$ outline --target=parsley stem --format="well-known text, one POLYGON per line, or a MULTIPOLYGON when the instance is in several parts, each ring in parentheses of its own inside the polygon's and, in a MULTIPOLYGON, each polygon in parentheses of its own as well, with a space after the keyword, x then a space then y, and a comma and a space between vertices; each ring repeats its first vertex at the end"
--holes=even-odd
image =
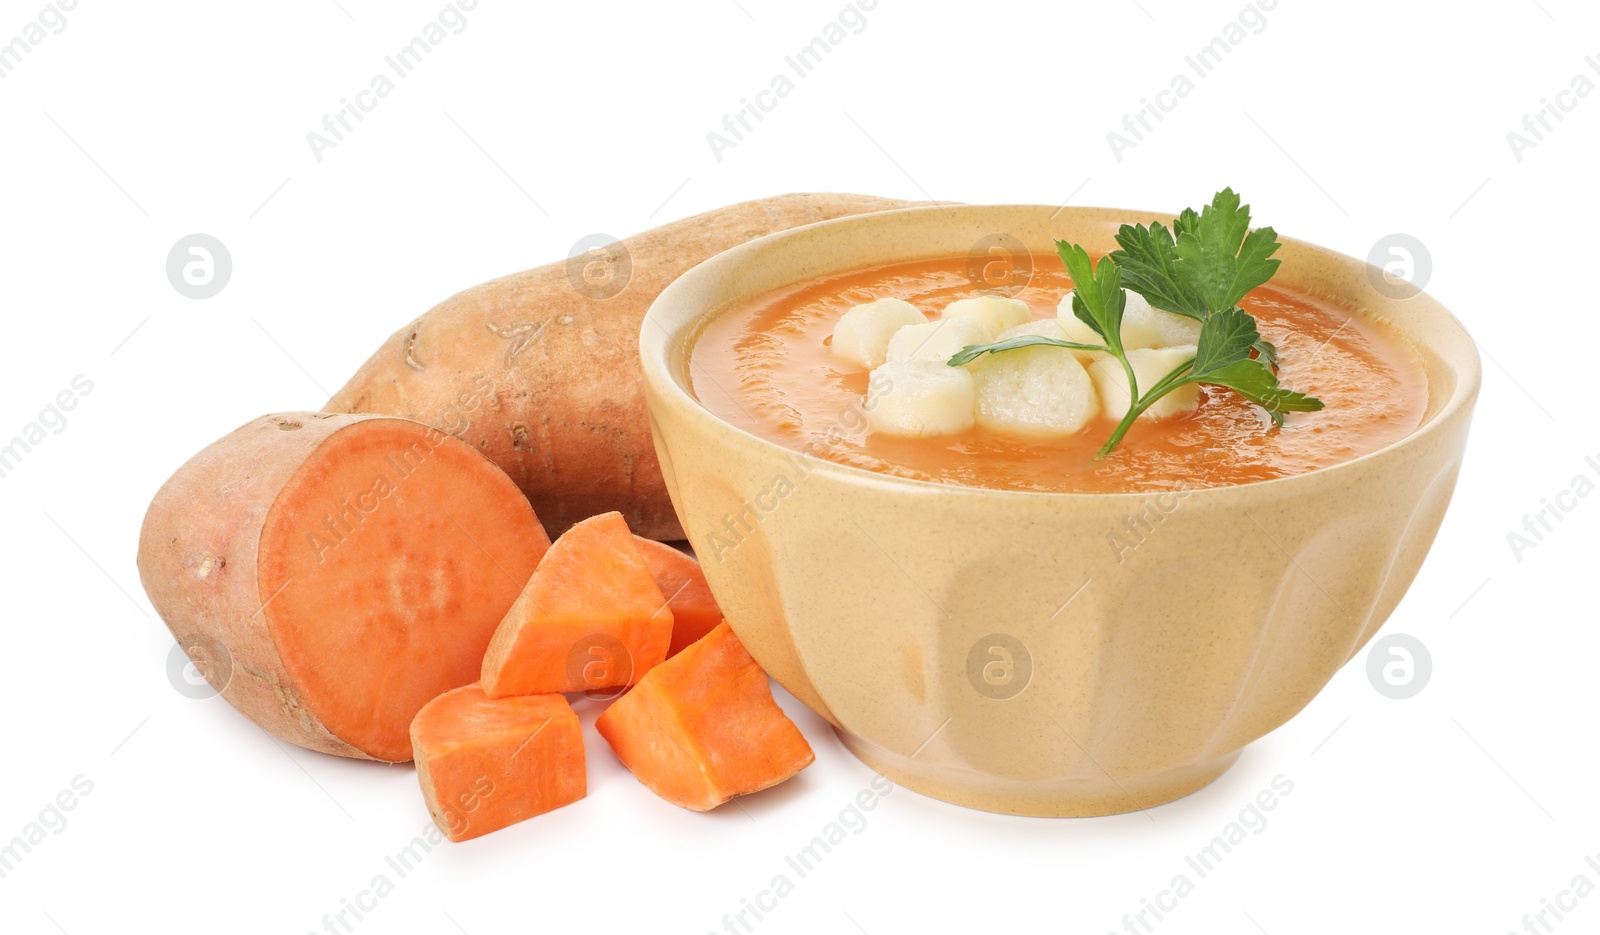
POLYGON ((1111 435, 1095 456, 1096 460, 1103 458, 1113 451, 1141 414, 1168 392, 1188 381, 1187 375, 1195 362, 1194 358, 1172 370, 1141 396, 1135 397, 1137 387, 1131 367, 1124 356, 1123 363, 1129 379, 1130 399, 1134 399, 1111 435))
POLYGON ((1191 358, 1168 373, 1145 393, 1143 398, 1151 403, 1185 383, 1191 382, 1192 369, 1198 358, 1191 358))
POLYGON ((1119 443, 1132 426, 1137 417, 1143 410, 1136 406, 1130 406, 1128 410, 1113 432, 1095 456, 1096 461, 1106 457, 1119 443))

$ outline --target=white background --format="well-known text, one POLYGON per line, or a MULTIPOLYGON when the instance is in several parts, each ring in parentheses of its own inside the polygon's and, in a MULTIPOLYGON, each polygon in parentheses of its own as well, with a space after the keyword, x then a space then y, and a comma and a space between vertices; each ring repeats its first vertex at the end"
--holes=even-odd
MULTIPOLYGON (((1395 231, 1419 237, 1432 256, 1427 288, 1460 316, 1490 355, 1467 464, 1432 557, 1384 632, 1414 634, 1432 650, 1433 680, 1410 701, 1381 697, 1357 660, 1291 723, 1249 748, 1233 771, 1199 794, 1148 813, 1092 820, 1027 820, 968 811, 898 789, 757 927, 759 932, 1116 931, 1279 773, 1294 784, 1267 824, 1155 926, 1159 932, 1508 932, 1583 874, 1599 885, 1600 811, 1594 793, 1597 496, 1584 499, 1538 547, 1514 556, 1506 535, 1600 460, 1594 404, 1596 150, 1600 94, 1581 100, 1545 140, 1516 159, 1505 135, 1581 73, 1600 48, 1600 14, 1578 0, 1508 0, 1472 5, 1286 0, 1142 142, 1116 159, 1105 137, 1239 14, 1239 0, 955 4, 886 0, 742 142, 716 160, 705 136, 838 15, 839 1, 557 4, 487 0, 339 146, 315 160, 305 137, 438 13, 439 0, 133 4, 86 0, 0 84, 1 440, 11 438, 80 373, 94 383, 66 423, 0 482, 4 613, 0 659, 0 843, 18 833, 80 773, 94 788, 0 883, 0 928, 14 932, 316 932, 428 823, 412 770, 341 760, 276 743, 218 699, 186 699, 167 679, 170 637, 141 594, 133 562, 139 521, 155 487, 193 451, 262 412, 317 408, 392 330, 460 287, 558 258, 589 233, 624 235, 722 204, 788 191, 839 190, 912 198, 1177 209, 1232 184, 1277 231, 1360 256, 1395 231), (180 297, 164 274, 168 249, 195 231, 218 236, 233 254, 232 281, 208 301, 180 297)), ((815 717, 781 696, 817 750, 817 763, 787 785, 704 816, 667 806, 637 784, 589 729, 590 796, 580 803, 469 844, 437 848, 354 928, 357 932, 716 931, 874 778, 815 717)), ((40 0, 2 0, 0 43, 21 34, 40 0)), ((1553 931, 1600 930, 1600 895, 1587 897, 1553 931)))

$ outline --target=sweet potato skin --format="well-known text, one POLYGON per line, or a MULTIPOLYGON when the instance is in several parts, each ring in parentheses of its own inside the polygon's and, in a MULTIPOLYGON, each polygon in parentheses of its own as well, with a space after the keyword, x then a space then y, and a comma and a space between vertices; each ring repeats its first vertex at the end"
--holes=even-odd
POLYGON ((232 705, 270 733, 314 750, 348 757, 367 758, 362 752, 338 738, 304 705, 282 665, 259 608, 257 578, 259 535, 278 492, 318 446, 342 427, 364 418, 316 413, 289 413, 258 418, 197 454, 164 484, 151 503, 141 530, 137 564, 146 593, 179 644, 186 647, 216 641, 227 654, 230 673, 225 685, 211 685, 232 705), (237 445, 254 444, 271 457, 239 458, 237 445), (209 509, 191 509, 198 502, 210 503, 209 509))
MULTIPOLYGON (((369 422, 401 423, 395 417, 304 412, 275 414, 255 419, 197 453, 164 484, 152 500, 141 530, 137 565, 146 594, 181 646, 205 646, 226 664, 204 674, 231 705, 273 735, 319 752, 364 759, 403 760, 406 754, 375 756, 335 734, 314 711, 293 677, 273 634, 269 605, 275 594, 263 593, 261 544, 281 493, 320 448, 341 432, 369 422)), ((419 424, 405 423, 419 435, 427 432, 501 479, 506 504, 527 514, 506 517, 532 536, 524 562, 529 572, 548 542, 530 508, 506 478, 456 440, 419 424)))
MULTIPOLYGON (((607 296, 614 286, 588 286, 582 272, 586 261, 561 261, 494 280, 456 294, 392 335, 323 408, 330 412, 396 414, 432 425, 465 440, 500 466, 527 496, 553 538, 584 517, 619 510, 635 533, 651 539, 682 539, 684 534, 667 495, 648 428, 638 356, 638 335, 645 312, 658 294, 684 271, 719 252, 773 232, 833 218, 909 206, 910 202, 851 194, 791 194, 733 205, 674 222, 623 240, 631 270, 621 291, 607 296)), ((619 252, 593 261, 609 265, 613 284, 624 277, 619 252)))

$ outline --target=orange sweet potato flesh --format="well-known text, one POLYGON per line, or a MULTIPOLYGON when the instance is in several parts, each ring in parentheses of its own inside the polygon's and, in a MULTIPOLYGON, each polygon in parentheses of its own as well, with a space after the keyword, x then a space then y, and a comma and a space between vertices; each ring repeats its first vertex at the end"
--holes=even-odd
POLYGON ((283 413, 253 420, 199 453, 167 481, 154 498, 141 530, 138 565, 147 594, 181 646, 202 648, 212 664, 205 673, 226 700, 272 734, 311 750, 398 763, 411 757, 409 726, 420 707, 444 691, 473 682, 493 632, 550 543, 526 500, 503 472, 465 443, 420 423, 384 416, 283 413))
POLYGON ((481 284, 449 298, 394 333, 325 405, 326 411, 392 414, 420 420, 457 436, 498 464, 527 495, 552 536, 591 515, 620 510, 635 533, 660 540, 685 538, 668 496, 648 427, 637 341, 645 312, 660 292, 683 272, 718 253, 766 234, 829 219, 908 206, 910 202, 853 194, 808 193, 779 196, 727 206, 632 236, 603 252, 560 261, 481 284))
POLYGON ((666 657, 673 630, 673 613, 640 554, 636 541, 619 511, 585 519, 557 538, 492 636, 481 666, 481 684, 489 697, 620 688, 632 684, 666 657))
POLYGON ((475 683, 445 693, 426 704, 411 723, 410 734, 418 777, 430 816, 451 841, 469 840, 576 801, 586 796, 586 769, 580 721, 563 696, 558 694, 489 699, 475 683))
POLYGON ((695 811, 707 811, 737 796, 765 789, 789 778, 814 761, 814 754, 800 731, 775 702, 766 676, 724 621, 701 639, 650 672, 597 718, 596 727, 620 759, 645 786, 667 801, 695 811))
POLYGON ((667 656, 671 658, 687 646, 707 634, 721 622, 722 615, 697 560, 693 557, 668 544, 636 536, 640 553, 673 613, 673 633, 667 656))

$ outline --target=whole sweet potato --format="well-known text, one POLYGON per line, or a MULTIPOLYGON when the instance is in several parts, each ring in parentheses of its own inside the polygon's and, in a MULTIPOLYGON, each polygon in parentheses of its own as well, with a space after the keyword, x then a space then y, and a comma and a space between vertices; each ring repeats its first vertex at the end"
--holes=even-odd
POLYGON ((790 194, 725 207, 672 223, 562 261, 491 281, 454 295, 392 335, 324 407, 330 412, 398 415, 433 425, 467 442, 504 470, 527 496, 552 537, 588 516, 619 510, 635 533, 654 539, 682 539, 682 529, 668 499, 649 433, 638 359, 638 336, 643 316, 655 297, 679 275, 711 256, 759 236, 832 218, 904 207, 908 202, 851 194, 790 194))

